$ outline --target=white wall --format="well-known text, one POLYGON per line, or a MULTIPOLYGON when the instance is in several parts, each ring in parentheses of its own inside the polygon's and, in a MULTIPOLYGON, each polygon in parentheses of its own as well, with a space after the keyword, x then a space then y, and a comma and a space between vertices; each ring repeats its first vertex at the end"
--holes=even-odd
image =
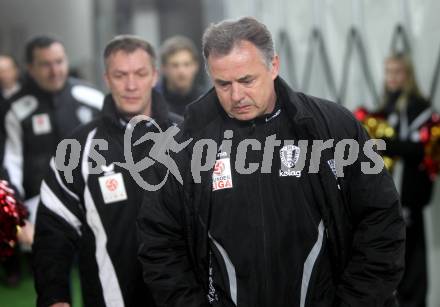
MULTIPOLYGON (((296 79, 302 80, 310 32, 314 24, 318 25, 323 32, 337 84, 340 85, 342 72, 342 61, 344 56, 347 33, 351 25, 355 25, 362 32, 367 51, 367 55, 377 91, 381 92, 384 59, 389 52, 393 30, 397 23, 403 23, 410 33, 417 74, 422 90, 428 94, 440 45, 440 22, 438 15, 440 8, 440 1, 432 0, 319 0, 275 0, 271 1, 251 0, 225 0, 225 18, 231 18, 252 15, 263 21, 275 36, 281 28, 287 30, 292 43, 296 79)), ((438 184, 430 207, 426 211, 429 257, 430 286, 429 299, 429 306, 433 307, 440 306, 440 253, 440 209, 438 205, 440 196, 438 184)), ((361 104, 374 105, 374 101, 369 95, 359 68, 359 62, 355 60, 348 85, 350 89, 344 104, 350 108, 361 104)), ((323 85, 322 70, 316 69, 313 78, 315 86, 309 89, 309 93, 332 98, 323 85)), ((432 103, 440 110, 440 94, 439 92, 432 103)), ((301 90, 301 83, 296 89, 301 90)), ((281 56, 281 60, 287 61, 281 56)))
MULTIPOLYGON (((151 43, 154 48, 158 51, 161 43, 160 38, 160 29, 159 16, 157 10, 150 8, 152 9, 139 11, 135 12, 133 20, 133 33, 141 37, 151 43)), ((155 64, 159 64, 159 62, 155 64)))
POLYGON ((93 6, 92 8, 93 1, 86 0, 0 0, 0 51, 11 52, 21 62, 24 58, 24 45, 27 40, 34 35, 47 34, 55 35, 61 39, 65 45, 69 56, 71 65, 82 69, 88 77, 93 75, 93 26, 92 22, 93 6))
MULTIPOLYGON (((225 0, 226 18, 235 18, 247 15, 253 15, 264 21, 276 38, 279 29, 284 29, 288 31, 292 42, 296 71, 296 75, 301 79, 304 72, 304 63, 308 47, 308 40, 311 28, 315 24, 319 26, 324 35, 336 79, 336 83, 340 85, 343 58, 345 50, 347 33, 351 25, 356 25, 361 32, 367 48, 367 53, 376 86, 379 90, 382 79, 382 66, 384 58, 388 53, 395 24, 401 22, 407 26, 411 34, 418 76, 423 90, 428 92, 437 55, 440 44, 440 37, 438 33, 440 26, 436 12, 440 9, 440 2, 433 0, 389 0, 385 1, 379 0, 276 0, 269 2, 263 2, 259 0, 247 0, 238 2, 231 0, 225 0), (405 3, 406 1, 409 13, 405 13, 405 3)), ((348 100, 356 100, 365 96, 352 93, 353 98, 348 100)), ((357 91, 362 91, 363 83, 356 86, 357 91)), ((354 63, 353 68, 358 68, 358 63, 354 63)))

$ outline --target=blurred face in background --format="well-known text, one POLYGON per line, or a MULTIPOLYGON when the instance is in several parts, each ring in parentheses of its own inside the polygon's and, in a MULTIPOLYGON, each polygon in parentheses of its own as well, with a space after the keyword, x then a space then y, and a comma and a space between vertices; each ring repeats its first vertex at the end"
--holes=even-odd
POLYGON ((175 92, 182 94, 186 94, 192 89, 195 78, 199 68, 199 64, 198 63, 190 51, 186 50, 180 50, 170 55, 162 67, 162 72, 166 80, 168 89, 175 92))
POLYGON ((34 49, 32 63, 28 64, 28 71, 30 75, 38 85, 41 88, 49 92, 57 92, 63 88, 68 76, 68 60, 64 48, 60 43, 56 42, 45 48, 38 48, 34 49))
POLYGON ((408 73, 404 62, 400 60, 391 58, 385 62, 385 86, 387 91, 392 92, 396 92, 404 89, 407 83, 408 79, 408 73))
POLYGON ((13 88, 16 84, 18 79, 18 69, 16 66, 14 62, 10 57, 6 56, 0 56, 0 88, 3 89, 9 89, 13 88))
POLYGON ((110 90, 118 110, 125 116, 130 117, 141 114, 151 116, 152 88, 156 85, 157 79, 157 71, 149 54, 144 49, 138 49, 130 53, 123 51, 117 51, 109 56, 106 61, 106 67, 105 80, 107 85, 110 90))

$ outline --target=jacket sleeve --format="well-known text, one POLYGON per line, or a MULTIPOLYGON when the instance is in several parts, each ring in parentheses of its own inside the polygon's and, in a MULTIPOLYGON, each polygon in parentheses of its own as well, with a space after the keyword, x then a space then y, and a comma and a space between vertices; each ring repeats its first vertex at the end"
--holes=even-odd
POLYGON ((4 115, 4 129, 2 133, 4 133, 4 140, 2 140, 2 162, 5 170, 9 176, 10 182, 19 192, 20 196, 24 199, 23 176, 23 154, 22 127, 19 119, 13 111, 11 107, 4 115))
MULTIPOLYGON (((7 172, 6 171, 3 167, 4 152, 5 142, 5 137, 6 137, 5 133, 5 129, 4 125, 0 125, 0 163, 1 161, 0 168, 0 180, 8 180, 7 172)), ((1 104, 0 106, 0 114, 1 122, 4 123, 4 108, 1 104)))
MULTIPOLYGON (((138 236, 140 241, 139 258, 143 268, 143 274, 144 280, 150 289, 158 307, 194 307, 209 306, 207 298, 198 282, 191 263, 188 250, 186 227, 183 199, 183 188, 170 173, 164 187, 154 192, 145 192, 144 198, 137 222, 138 230, 138 236)), ((165 171, 156 167, 153 177, 157 183, 165 176, 165 171)))
POLYGON ((400 140, 388 139, 384 139, 386 143, 386 149, 383 153, 392 157, 397 156, 401 157, 405 159, 416 161, 422 161, 424 154, 424 145, 420 142, 404 141, 400 140))
POLYGON ((41 186, 40 196, 41 196, 37 214, 34 242, 32 247, 33 253, 33 260, 35 287, 37 292, 37 306, 42 307, 46 307, 57 302, 70 302, 70 275, 73 259, 76 252, 81 234, 81 223, 83 212, 80 206, 79 198, 73 190, 72 185, 67 183, 62 175, 55 167, 54 159, 52 159, 50 165, 50 169, 41 186))
POLYGON ((350 168, 345 179, 345 192, 353 227, 353 239, 349 259, 337 289, 337 296, 341 302, 341 306, 388 306, 388 302, 393 299, 394 292, 403 274, 404 265, 405 225, 402 217, 399 199, 392 179, 388 172, 383 168, 379 174, 373 175, 363 173, 361 169, 361 162, 372 162, 366 156, 362 148, 368 138, 366 133, 360 125, 356 123, 357 137, 360 147, 359 158, 350 168))
MULTIPOLYGON (((6 170, 3 166, 4 149, 5 141, 5 134, 3 128, 4 127, 0 127, 0 163, 1 161, 0 168, 0 180, 5 180, 9 181, 9 177, 6 170)), ((2 116, 1 113, 0 116, 2 116)), ((2 118, 3 120, 3 117, 2 118)))

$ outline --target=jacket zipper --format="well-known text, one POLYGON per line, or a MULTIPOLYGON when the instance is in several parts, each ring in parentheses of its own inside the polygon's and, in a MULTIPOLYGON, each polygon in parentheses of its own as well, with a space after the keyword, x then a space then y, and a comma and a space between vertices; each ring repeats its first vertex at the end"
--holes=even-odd
MULTIPOLYGON (((263 206, 262 184, 261 183, 261 174, 256 175, 258 179, 259 197, 259 201, 261 218, 262 228, 263 253, 263 258, 264 274, 265 276, 268 271, 267 266, 267 249, 265 225, 265 220, 263 206)), ((266 300, 267 286, 267 280, 265 277, 263 287, 263 306, 270 306, 270 304, 267 304, 266 300)))

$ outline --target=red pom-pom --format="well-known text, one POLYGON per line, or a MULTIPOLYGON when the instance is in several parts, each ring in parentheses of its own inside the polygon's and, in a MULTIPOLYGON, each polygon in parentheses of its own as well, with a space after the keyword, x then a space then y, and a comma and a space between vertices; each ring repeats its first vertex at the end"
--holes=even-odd
POLYGON ((425 126, 421 128, 419 133, 420 137, 420 141, 423 143, 427 143, 429 140, 430 136, 430 132, 428 127, 425 126))
POLYGON ((14 196, 14 192, 8 185, 6 181, 0 181, 0 259, 8 257, 13 254, 15 244, 17 243, 17 232, 19 226, 24 226, 26 217, 28 216, 28 212, 21 202, 18 201, 14 196))
POLYGON ((363 122, 365 119, 369 114, 368 110, 367 109, 363 107, 359 107, 353 112, 355 117, 358 121, 363 122))

